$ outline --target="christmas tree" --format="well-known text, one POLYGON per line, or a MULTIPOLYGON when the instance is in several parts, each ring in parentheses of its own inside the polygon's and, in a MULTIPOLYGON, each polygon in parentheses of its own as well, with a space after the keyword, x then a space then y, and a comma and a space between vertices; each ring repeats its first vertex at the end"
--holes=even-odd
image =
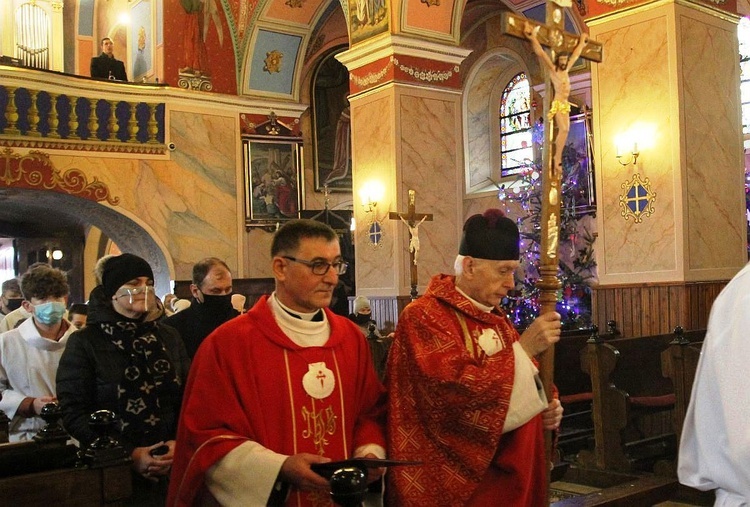
MULTIPOLYGON (((588 198, 588 192, 593 192, 589 178, 589 149, 585 141, 577 147, 573 142, 566 144, 563 155, 562 195, 560 225, 559 263, 558 276, 562 284, 558 296, 557 312, 562 316, 563 329, 573 329, 591 326, 591 283, 596 281, 596 264, 593 253, 595 209, 588 198)), ((515 216, 521 235, 521 268, 517 272, 516 291, 504 299, 502 304, 518 328, 525 328, 540 314, 539 289, 535 286, 540 277, 538 270, 540 257, 541 169, 539 162, 527 160, 523 171, 512 185, 498 185, 498 198, 505 207, 506 214, 511 217, 515 216)), ((533 127, 532 138, 534 143, 541 144, 543 137, 543 127, 541 123, 533 127)))

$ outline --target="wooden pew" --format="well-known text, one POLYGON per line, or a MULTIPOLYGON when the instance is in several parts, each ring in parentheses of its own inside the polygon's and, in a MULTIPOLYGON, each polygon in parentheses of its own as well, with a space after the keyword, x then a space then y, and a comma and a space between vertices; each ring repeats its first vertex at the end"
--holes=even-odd
POLYGON ((116 459, 101 460, 87 459, 92 453, 84 453, 84 460, 80 459, 78 447, 68 442, 69 437, 59 423, 60 417, 59 409, 55 403, 49 403, 42 410, 42 417, 47 424, 32 440, 28 441, 0 444, 0 505, 11 505, 20 507, 57 506, 79 507, 120 506, 131 496, 132 488, 131 483, 130 458, 116 442, 112 441, 114 446, 102 450, 106 457, 117 455, 116 459))
POLYGON ((692 390, 694 380, 704 338, 706 333, 706 329, 685 332, 680 328, 676 328, 675 337, 661 356, 662 374, 673 382, 675 396, 675 405, 673 417, 673 425, 676 436, 679 441, 692 390))
POLYGON ((558 390, 560 400, 564 410, 557 441, 557 461, 565 461, 567 456, 574 456, 582 449, 587 448, 589 439, 593 436, 593 427, 591 415, 591 404, 593 397, 590 379, 586 373, 582 371, 580 364, 580 353, 585 348, 587 340, 599 330, 594 327, 562 332, 560 341, 555 345, 554 354, 554 383, 558 390))
POLYGON ((628 472, 641 469, 649 470, 658 459, 670 459, 676 451, 676 439, 671 416, 675 406, 675 393, 672 381, 662 375, 661 356, 675 337, 674 333, 660 335, 614 339, 606 341, 596 338, 589 340, 581 358, 583 370, 590 375, 593 396, 594 448, 593 452, 586 450, 579 453, 579 463, 601 469, 628 472))
POLYGON ((590 377, 581 367, 581 356, 589 339, 593 336, 598 336, 602 340, 612 339, 619 336, 615 321, 608 321, 606 334, 599 334, 597 326, 572 330, 564 330, 561 334, 561 338, 554 348, 554 383, 557 388, 564 411, 557 442, 558 461, 572 461, 578 452, 589 447, 593 438, 592 403, 593 395, 590 377))

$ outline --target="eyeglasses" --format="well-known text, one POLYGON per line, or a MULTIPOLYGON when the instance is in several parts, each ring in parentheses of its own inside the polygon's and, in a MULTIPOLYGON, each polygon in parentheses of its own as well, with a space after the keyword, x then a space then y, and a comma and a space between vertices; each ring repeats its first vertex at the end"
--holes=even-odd
POLYGON ((311 268, 313 274, 321 276, 326 274, 332 266, 338 275, 341 275, 345 273, 348 267, 348 263, 340 260, 333 263, 329 263, 321 260, 309 261, 303 260, 290 256, 282 256, 282 258, 295 262, 303 264, 311 268))

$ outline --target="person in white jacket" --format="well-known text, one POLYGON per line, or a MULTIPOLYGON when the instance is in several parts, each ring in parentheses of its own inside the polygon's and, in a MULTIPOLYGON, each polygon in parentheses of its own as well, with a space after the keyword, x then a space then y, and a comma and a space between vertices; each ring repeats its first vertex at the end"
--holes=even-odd
POLYGON ((14 442, 29 440, 46 424, 39 416, 42 408, 48 403, 56 401, 55 389, 57 367, 69 335, 77 329, 64 318, 69 288, 65 273, 46 264, 39 263, 31 266, 21 279, 21 289, 24 299, 21 305, 32 315, 16 328, 0 334, 0 409, 11 419, 9 441, 14 442))
POLYGON ((750 264, 748 264, 734 277, 718 296, 712 307, 681 438, 678 462, 678 476, 681 483, 700 490, 715 490, 717 506, 750 506, 750 433, 747 419, 750 396, 744 372, 750 358, 750 264))

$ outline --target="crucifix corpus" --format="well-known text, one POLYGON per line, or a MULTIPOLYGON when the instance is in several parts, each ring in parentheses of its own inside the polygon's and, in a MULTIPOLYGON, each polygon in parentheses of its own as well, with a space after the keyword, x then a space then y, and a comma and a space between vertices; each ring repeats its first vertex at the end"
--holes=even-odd
POLYGON ((408 228, 409 234, 410 272, 410 278, 411 290, 410 295, 412 299, 416 299, 418 294, 417 290, 418 280, 417 267, 420 244, 418 233, 419 226, 425 221, 433 221, 433 214, 417 213, 415 207, 415 191, 411 189, 408 192, 408 210, 406 213, 396 212, 389 212, 389 219, 394 220, 401 220, 408 228))
MULTIPOLYGON (((571 7, 571 0, 548 0, 546 4, 546 25, 511 13, 504 13, 502 23, 503 33, 529 41, 546 74, 544 104, 544 143, 543 148, 541 230, 539 281, 541 313, 555 311, 558 291, 562 282, 557 278, 558 264, 562 160, 562 154, 567 137, 570 123, 569 117, 570 105, 568 99, 571 89, 569 72, 579 57, 596 62, 602 62, 602 44, 589 40, 586 34, 579 36, 564 31, 564 16, 563 7, 571 7), (554 88, 554 93, 550 88, 550 83, 554 88), (548 48, 549 54, 543 48, 548 48)), ((552 382, 554 374, 554 349, 552 345, 540 357, 540 374, 548 399, 552 399, 552 382)), ((547 457, 551 458, 551 435, 547 435, 547 457)))

